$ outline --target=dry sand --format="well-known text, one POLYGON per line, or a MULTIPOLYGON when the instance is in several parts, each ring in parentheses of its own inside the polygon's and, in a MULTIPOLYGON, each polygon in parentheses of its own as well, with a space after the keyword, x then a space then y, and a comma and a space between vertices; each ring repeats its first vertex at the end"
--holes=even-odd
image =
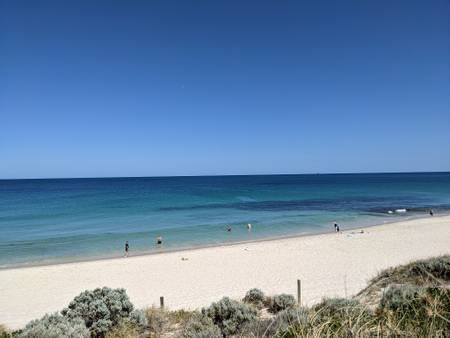
POLYGON ((104 286, 125 288, 133 303, 139 308, 159 304, 159 296, 164 296, 167 307, 171 309, 184 308, 195 309, 206 305, 226 295, 235 298, 241 298, 249 288, 258 287, 268 294, 285 293, 296 294, 296 280, 301 279, 304 304, 311 304, 326 296, 349 296, 356 293, 365 286, 367 281, 382 269, 418 259, 450 253, 450 216, 419 219, 366 228, 360 234, 358 229, 345 231, 339 234, 334 233, 257 242, 125 258, 23 268, 0 270, 0 322, 14 329, 21 327, 30 320, 40 317, 46 313, 60 310, 83 290, 104 286))

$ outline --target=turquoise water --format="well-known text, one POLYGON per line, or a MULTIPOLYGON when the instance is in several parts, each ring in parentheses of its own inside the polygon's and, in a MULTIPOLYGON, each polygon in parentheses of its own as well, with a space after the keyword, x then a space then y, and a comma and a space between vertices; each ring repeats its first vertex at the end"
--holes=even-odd
POLYGON ((273 237, 329 231, 333 231, 333 221, 337 221, 343 230, 356 226, 369 225, 426 215, 431 207, 437 213, 447 213, 450 209, 450 173, 412 173, 405 174, 274 175, 262 176, 223 176, 201 177, 75 179, 15 180, 0 180, 0 267, 28 264, 42 264, 122 255, 125 240, 129 241, 131 254, 183 248, 273 237), (155 237, 160 235, 164 238, 163 247, 159 248, 155 245, 155 237), (407 209, 406 213, 388 214, 388 210, 407 209), (249 233, 244 225, 252 222, 253 230, 249 233), (225 231, 229 224, 232 228, 231 232, 225 231))

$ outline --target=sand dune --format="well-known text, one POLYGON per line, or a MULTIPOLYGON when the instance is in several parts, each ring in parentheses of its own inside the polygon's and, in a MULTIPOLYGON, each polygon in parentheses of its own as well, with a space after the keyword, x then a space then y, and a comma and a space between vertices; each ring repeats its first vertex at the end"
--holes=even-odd
POLYGON ((160 296, 164 296, 166 304, 170 309, 185 308, 200 308, 225 295, 240 299, 249 288, 257 287, 269 294, 282 293, 296 294, 296 279, 302 279, 304 303, 309 304, 318 301, 325 296, 339 296, 352 295, 365 286, 366 282, 380 270, 416 259, 450 253, 450 215, 406 221, 367 228, 360 234, 358 229, 334 233, 283 239, 134 257, 4 270, 0 270, 0 322, 12 328, 19 328, 30 320, 61 309, 82 290, 105 286, 126 288, 131 299, 138 308, 158 304, 160 296))

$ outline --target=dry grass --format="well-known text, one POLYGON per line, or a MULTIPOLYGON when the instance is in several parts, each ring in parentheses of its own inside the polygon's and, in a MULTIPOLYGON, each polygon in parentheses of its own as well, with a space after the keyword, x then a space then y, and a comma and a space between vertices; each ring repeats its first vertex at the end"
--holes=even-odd
POLYGON ((106 338, 135 338, 140 337, 140 335, 138 331, 134 326, 124 323, 122 324, 117 326, 113 329, 107 333, 106 338))
POLYGON ((11 335, 10 331, 7 328, 7 327, 1 324, 0 325, 0 338, 9 338, 11 335))

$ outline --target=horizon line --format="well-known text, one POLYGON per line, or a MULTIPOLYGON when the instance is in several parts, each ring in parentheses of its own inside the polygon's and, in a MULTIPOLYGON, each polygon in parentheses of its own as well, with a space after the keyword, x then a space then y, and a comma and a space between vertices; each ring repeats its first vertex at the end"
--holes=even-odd
POLYGON ((20 178, 0 178, 0 181, 17 180, 66 180, 89 179, 118 179, 141 178, 172 178, 195 177, 218 177, 249 176, 297 176, 302 175, 306 176, 329 175, 358 175, 381 174, 429 174, 450 173, 450 171, 384 171, 376 172, 368 171, 366 172, 320 172, 312 173, 314 172, 306 173, 279 173, 257 174, 219 174, 197 175, 166 175, 144 176, 91 176, 69 177, 42 177, 20 178))

